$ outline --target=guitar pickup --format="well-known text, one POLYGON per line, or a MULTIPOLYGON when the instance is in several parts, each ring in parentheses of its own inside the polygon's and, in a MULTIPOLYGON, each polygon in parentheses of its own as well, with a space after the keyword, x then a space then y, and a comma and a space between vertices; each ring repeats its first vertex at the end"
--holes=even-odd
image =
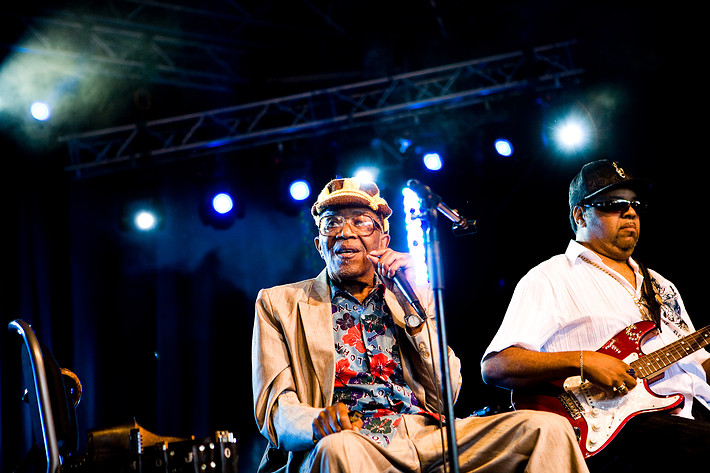
POLYGON ((560 401, 565 409, 572 418, 576 420, 581 417, 583 411, 583 407, 582 405, 575 396, 567 392, 563 392, 557 396, 560 401))

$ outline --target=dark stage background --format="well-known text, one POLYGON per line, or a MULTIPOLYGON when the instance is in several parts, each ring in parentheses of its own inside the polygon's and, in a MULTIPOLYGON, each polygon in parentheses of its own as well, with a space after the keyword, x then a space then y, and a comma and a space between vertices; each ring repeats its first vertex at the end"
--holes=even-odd
MULTIPOLYGON (((707 89, 698 62, 707 45, 696 11, 644 4, 619 6, 614 2, 457 2, 273 2, 178 2, 181 12, 154 16, 151 25, 178 29, 210 8, 250 19, 240 28, 214 32, 246 49, 232 64, 239 79, 229 92, 217 92, 129 77, 105 77, 106 94, 92 104, 78 86, 65 92, 70 114, 57 109, 50 122, 26 124, 11 111, 0 68, 0 128, 2 136, 0 315, 3 326, 19 317, 29 322, 60 363, 82 379, 84 394, 78 412, 83 449, 87 430, 133 421, 160 435, 205 437, 220 429, 234 432, 239 442, 241 471, 253 471, 265 444, 253 421, 250 380, 250 347, 254 299, 260 288, 314 276, 323 268, 312 242, 315 230, 308 207, 327 180, 346 173, 359 159, 376 157, 382 169, 378 182, 395 212, 392 221, 393 247, 407 249, 400 192, 408 178, 420 179, 465 216, 479 220, 478 235, 454 238, 445 219, 439 222, 443 253, 449 343, 464 362, 464 386, 455 411, 462 417, 485 407, 507 408, 508 393, 481 383, 479 358, 498 326, 517 280, 532 266, 564 250, 572 235, 567 218, 567 185, 582 163, 601 155, 617 159, 634 174, 651 178, 657 185, 651 213, 645 219, 637 256, 678 285, 697 328, 710 323, 702 305, 708 256, 704 249, 706 192, 707 89), (224 150, 81 175, 68 169, 69 153, 59 136, 267 99, 571 39, 578 41, 577 65, 585 70, 578 83, 541 93, 532 90, 499 100, 487 108, 442 108, 412 119, 342 130, 330 129, 237 150, 224 150), (597 127, 590 151, 560 154, 549 141, 550 126, 569 108, 585 111, 597 127), (203 195, 217 180, 229 180, 243 203, 243 215, 225 230, 205 225, 198 208, 203 195), (122 228, 123 204, 137 196, 150 196, 161 202, 165 217, 159 231, 142 235, 122 228), (414 149, 397 160, 379 145, 401 136, 440 145, 446 163, 440 172, 424 171, 414 149), (287 175, 301 171, 311 176, 312 196, 302 208, 289 204, 282 188, 287 175), (502 159, 490 151, 488 139, 500 128, 516 138, 514 157, 502 159)), ((27 449, 29 429, 19 397, 18 358, 10 332, 1 328, 0 454, 3 471, 10 471, 27 449)), ((4 67, 16 56, 33 20, 61 12, 75 12, 83 22, 127 7, 149 9, 148 2, 112 1, 17 5, 3 20, 4 67)))

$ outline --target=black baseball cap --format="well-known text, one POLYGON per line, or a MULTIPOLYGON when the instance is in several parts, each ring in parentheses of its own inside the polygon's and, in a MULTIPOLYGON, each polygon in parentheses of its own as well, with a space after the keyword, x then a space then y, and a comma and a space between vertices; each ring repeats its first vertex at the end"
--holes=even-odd
POLYGON ((634 191, 639 197, 644 198, 648 195, 652 187, 651 181, 644 179, 634 178, 620 166, 618 162, 602 159, 585 164, 569 185, 569 217, 572 228, 576 234, 577 227, 573 215, 574 208, 579 204, 588 202, 595 196, 607 190, 618 188, 628 188, 634 191))
POLYGON ((620 187, 632 189, 641 197, 645 197, 650 191, 652 186, 651 182, 645 179, 635 178, 623 169, 618 162, 606 160, 597 160, 584 165, 580 171, 571 182, 569 188, 569 202, 570 210, 581 203, 586 202, 595 196, 605 191, 620 187))

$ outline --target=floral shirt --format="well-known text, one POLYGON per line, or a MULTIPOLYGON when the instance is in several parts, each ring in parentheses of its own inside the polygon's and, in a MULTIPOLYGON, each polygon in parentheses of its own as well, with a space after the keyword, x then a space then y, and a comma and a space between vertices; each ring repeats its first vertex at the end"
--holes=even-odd
POLYGON ((336 355, 335 386, 333 403, 342 402, 351 410, 363 412, 363 426, 360 432, 384 447, 388 445, 401 419, 401 414, 416 414, 425 413, 403 378, 399 347, 394 334, 394 322, 385 304, 384 297, 385 286, 377 279, 376 286, 362 304, 346 291, 337 288, 331 282, 331 288, 334 338, 336 355))

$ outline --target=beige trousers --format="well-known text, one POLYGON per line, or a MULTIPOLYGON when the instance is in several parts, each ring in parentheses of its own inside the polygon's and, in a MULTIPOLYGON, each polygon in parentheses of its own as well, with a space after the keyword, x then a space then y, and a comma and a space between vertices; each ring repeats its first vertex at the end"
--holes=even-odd
MULTIPOLYGON (((526 411, 522 410, 485 417, 472 417, 456 420, 456 429, 460 471, 497 473, 516 472, 543 473, 588 472, 586 465, 569 422, 559 415, 540 411, 526 411)), ((405 415, 388 447, 384 448, 372 442, 366 437, 352 431, 345 431, 329 435, 320 440, 307 457, 300 469, 301 473, 312 473, 441 472, 445 471, 442 464, 442 437, 438 426, 424 416, 405 415)))

